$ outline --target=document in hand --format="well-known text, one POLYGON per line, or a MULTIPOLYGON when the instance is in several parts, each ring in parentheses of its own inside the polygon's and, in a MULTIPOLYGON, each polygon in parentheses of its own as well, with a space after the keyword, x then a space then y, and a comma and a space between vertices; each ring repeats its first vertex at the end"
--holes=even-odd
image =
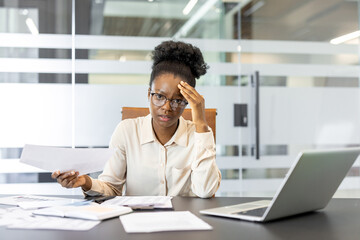
POLYGON ((115 217, 132 212, 132 209, 128 207, 109 205, 103 206, 95 203, 87 205, 79 206, 61 206, 41 209, 31 212, 36 215, 54 216, 61 217, 78 218, 82 219, 95 220, 102 220, 115 217))
POLYGON ((54 147, 31 145, 25 145, 21 155, 20 162, 45 170, 52 172, 59 170, 61 172, 69 171, 72 170, 79 171, 80 175, 99 171, 103 170, 105 164, 114 153, 114 150, 109 148, 66 148, 54 147))

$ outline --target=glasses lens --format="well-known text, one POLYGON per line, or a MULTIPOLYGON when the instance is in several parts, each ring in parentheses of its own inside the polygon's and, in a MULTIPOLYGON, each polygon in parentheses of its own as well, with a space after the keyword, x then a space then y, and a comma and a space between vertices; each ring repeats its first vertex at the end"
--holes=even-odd
MULTIPOLYGON (((164 96, 160 94, 155 93, 151 93, 152 97, 151 96, 152 102, 153 104, 159 107, 161 107, 166 104, 167 98, 164 96)), ((183 100, 177 99, 172 99, 174 100, 170 100, 170 106, 173 110, 177 110, 179 108, 184 108, 187 104, 187 102, 183 100)))
POLYGON ((179 106, 178 102, 176 100, 172 100, 170 103, 171 108, 173 109, 177 109, 179 106))
POLYGON ((159 106, 163 106, 166 102, 166 98, 163 96, 159 94, 154 93, 153 95, 152 93, 152 101, 154 105, 159 106))
POLYGON ((187 102, 183 100, 175 99, 171 101, 170 104, 173 109, 182 108, 184 108, 187 104, 187 102))

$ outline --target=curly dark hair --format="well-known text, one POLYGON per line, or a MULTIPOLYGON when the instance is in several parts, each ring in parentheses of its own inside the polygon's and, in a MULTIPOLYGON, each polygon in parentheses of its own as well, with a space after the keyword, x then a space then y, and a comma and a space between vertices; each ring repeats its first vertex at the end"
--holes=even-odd
POLYGON ((204 61, 203 56, 200 49, 188 43, 183 42, 179 41, 165 41, 155 47, 152 53, 152 57, 153 61, 152 70, 151 76, 149 84, 150 88, 155 78, 160 75, 166 73, 171 73, 182 78, 187 82, 193 87, 195 87, 196 83, 195 79, 197 79, 201 76, 204 75, 209 67, 204 61))

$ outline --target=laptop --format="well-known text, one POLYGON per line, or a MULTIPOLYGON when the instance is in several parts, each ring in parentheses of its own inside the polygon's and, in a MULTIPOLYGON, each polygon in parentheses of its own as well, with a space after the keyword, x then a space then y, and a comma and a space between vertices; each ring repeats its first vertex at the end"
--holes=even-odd
POLYGON ((257 222, 265 222, 316 210, 324 208, 328 203, 360 154, 360 148, 347 148, 343 149, 323 150, 313 150, 300 152, 296 160, 291 167, 284 180, 272 200, 263 200, 203 210, 199 211, 202 214, 218 216, 238 219, 257 222))

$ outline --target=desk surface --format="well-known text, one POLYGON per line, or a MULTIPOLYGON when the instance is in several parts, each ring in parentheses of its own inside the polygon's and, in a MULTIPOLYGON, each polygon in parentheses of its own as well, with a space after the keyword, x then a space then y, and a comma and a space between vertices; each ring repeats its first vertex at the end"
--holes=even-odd
POLYGON ((33 230, 13 230, 0 226, 0 239, 8 239, 59 240, 69 240, 74 239, 79 240, 106 239, 134 239, 139 240, 143 239, 170 240, 178 240, 194 239, 198 240, 225 239, 265 239, 269 240, 276 239, 331 239, 337 239, 348 240, 359 239, 360 235, 360 199, 332 199, 326 208, 320 211, 266 223, 256 223, 203 215, 199 214, 199 210, 215 207, 239 203, 258 199, 250 198, 235 198, 219 197, 208 199, 190 198, 175 197, 172 202, 175 210, 180 211, 189 210, 214 227, 212 231, 193 231, 171 232, 129 234, 125 232, 121 223, 118 218, 110 219, 103 222, 89 231, 82 232, 78 231, 33 230))

